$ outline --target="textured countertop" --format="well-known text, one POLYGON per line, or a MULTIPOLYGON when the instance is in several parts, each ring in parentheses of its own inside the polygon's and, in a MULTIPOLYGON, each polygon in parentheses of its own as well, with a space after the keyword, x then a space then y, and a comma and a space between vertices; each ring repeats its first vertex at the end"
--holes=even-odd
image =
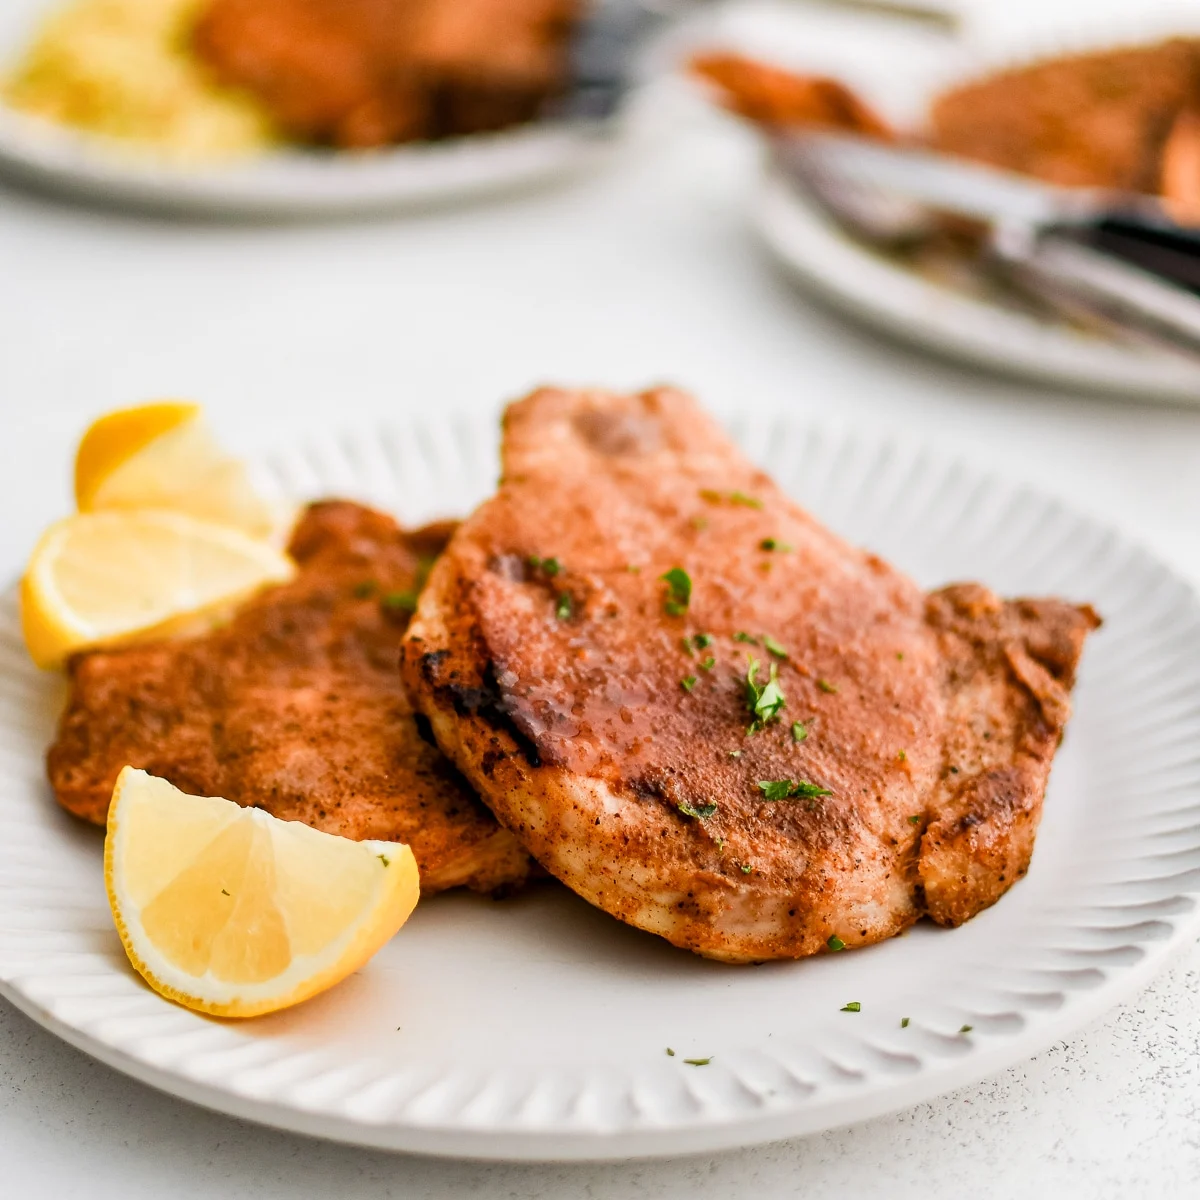
MULTIPOLYGON (((784 281, 757 248, 745 219, 755 151, 734 129, 705 120, 599 178, 485 207, 362 223, 271 228, 132 219, 0 189, 0 567, 13 577, 42 525, 67 509, 69 452, 87 419, 102 409, 168 393, 204 399, 225 439, 239 446, 266 445, 281 433, 410 409, 453 406, 492 421, 501 401, 542 380, 632 386, 669 379, 694 389, 717 411, 754 406, 903 430, 1050 489, 1133 530, 1195 577, 1200 577, 1200 411, 1052 392, 928 358, 825 313, 784 281)), ((812 1138, 708 1158, 623 1165, 509 1166, 412 1159, 311 1141, 238 1122, 157 1094, 86 1058, 0 1002, 0 1146, 4 1147, 3 1194, 13 1197, 386 1197, 682 1197, 775 1196, 1184 1197, 1200 1174, 1200 944, 1135 999, 1061 1044, 993 1078, 896 1115, 812 1138)))

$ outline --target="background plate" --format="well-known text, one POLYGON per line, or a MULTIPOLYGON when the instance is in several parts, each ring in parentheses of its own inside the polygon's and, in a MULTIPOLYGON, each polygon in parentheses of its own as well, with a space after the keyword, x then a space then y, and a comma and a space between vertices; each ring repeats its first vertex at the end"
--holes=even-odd
POLYGON ((965 361, 1044 382, 1146 400, 1169 399, 1200 405, 1200 365, 1175 354, 1122 344, 987 301, 931 280, 847 235, 818 206, 794 188, 778 170, 766 168, 754 205, 754 224, 771 254, 792 274, 845 312, 903 339, 965 361))
MULTIPOLYGON (((1187 585, 1133 543, 1056 502, 896 441, 817 431, 783 420, 743 424, 735 430, 750 454, 825 521, 897 562, 926 584, 976 577, 1007 593, 1054 592, 1095 603, 1107 621, 1085 653, 1074 720, 1056 766, 1032 870, 999 904, 955 932, 923 925, 879 947, 805 962, 742 968, 703 961, 614 921, 551 884, 504 903, 454 893, 421 905, 404 932, 344 985, 294 1010, 246 1023, 223 1023, 176 1008, 148 990, 128 966, 111 922, 102 885, 101 834, 58 811, 44 782, 42 757, 63 693, 60 679, 36 672, 23 654, 12 593, 0 605, 0 991, 41 1023, 92 1055, 160 1088, 236 1115, 341 1140, 419 1152, 516 1159, 617 1158, 702 1151, 795 1135, 897 1109, 1000 1069, 1065 1035, 1143 983, 1196 926, 1200 881, 1200 604, 1187 585), (683 1058, 712 1055, 710 1066, 688 1067, 683 1058), (838 1011, 849 1000, 863 1004, 858 1015, 838 1011)), ((496 475, 495 434, 465 422, 434 420, 326 438, 271 457, 260 466, 264 481, 282 496, 353 495, 390 507, 409 520, 464 511, 488 492, 496 475)))
MULTIPOLYGON (((666 80, 637 90, 618 117, 601 122, 531 124, 496 133, 400 146, 369 153, 323 152, 286 147, 226 164, 169 164, 126 152, 120 146, 29 116, 0 103, 0 170, 12 177, 77 198, 176 214, 250 218, 317 218, 434 206, 496 195, 551 182, 603 165, 629 138, 651 138, 674 121, 680 103, 676 86, 666 80)), ((41 19, 64 6, 65 0, 5 0, 0 7, 0 76, 18 59, 41 19)), ((647 72, 668 62, 680 33, 675 31, 647 54, 647 72)))

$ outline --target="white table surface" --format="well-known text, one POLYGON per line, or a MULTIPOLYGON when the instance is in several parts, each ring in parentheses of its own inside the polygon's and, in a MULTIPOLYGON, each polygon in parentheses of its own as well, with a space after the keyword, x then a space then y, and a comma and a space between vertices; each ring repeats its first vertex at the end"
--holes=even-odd
MULTIPOLYGON (((825 314, 783 280, 756 248, 744 217, 755 151, 737 130, 708 118, 602 177, 481 208, 362 223, 282 228, 172 223, 94 212, 0 187, 0 569, 14 577, 42 526, 68 509, 70 450, 88 418, 103 409, 169 393, 203 399, 226 440, 246 448, 327 423, 452 405, 492 422, 502 401, 543 380, 625 387, 670 380, 692 388, 719 411, 752 406, 903 430, 1055 491, 1134 530, 1200 579, 1200 411, 1052 393, 931 359, 825 314)), ((899 1114, 809 1139, 707 1158, 625 1165, 507 1166, 414 1159, 329 1145, 240 1123, 159 1095, 72 1050, 0 1001, 0 1193, 15 1200, 31 1197, 408 1197, 782 1197, 1184 1197, 1200 1177, 1200 944, 1141 995, 1067 1041, 997 1077, 899 1114)))

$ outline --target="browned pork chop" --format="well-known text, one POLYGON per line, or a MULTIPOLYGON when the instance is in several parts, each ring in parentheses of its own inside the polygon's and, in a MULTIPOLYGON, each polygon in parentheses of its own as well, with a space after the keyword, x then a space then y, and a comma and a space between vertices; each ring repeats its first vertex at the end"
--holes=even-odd
POLYGON ((406 534, 387 516, 348 502, 311 505, 293 535, 290 549, 300 566, 294 581, 265 591, 243 605, 226 628, 195 638, 85 653, 71 664, 71 694, 47 762, 50 779, 63 807, 88 820, 103 824, 116 776, 126 764, 144 769, 193 794, 221 796, 352 839, 404 841, 413 848, 425 894, 462 884, 480 891, 521 882, 529 861, 512 836, 500 828, 450 763, 421 735, 398 673, 399 646, 418 576, 444 544, 450 527, 440 526, 406 534))
POLYGON ((1069 693, 1085 635, 1099 623, 1092 610, 1055 600, 1002 601, 980 585, 957 585, 929 595, 877 557, 849 546, 805 513, 747 461, 689 397, 668 389, 631 396, 544 389, 511 407, 505 419, 504 476, 499 492, 462 525, 432 572, 405 644, 405 679, 443 749, 538 861, 587 900, 621 919, 704 955, 734 961, 795 957, 889 938, 924 915, 955 926, 992 903, 1027 870, 1051 761, 1069 713, 1069 693))

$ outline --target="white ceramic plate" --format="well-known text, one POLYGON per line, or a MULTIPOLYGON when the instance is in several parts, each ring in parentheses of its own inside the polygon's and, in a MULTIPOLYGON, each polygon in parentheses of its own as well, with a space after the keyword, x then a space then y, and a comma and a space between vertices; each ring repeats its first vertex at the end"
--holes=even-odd
MULTIPOLYGON (((1073 722, 1054 770, 1032 870, 999 904, 955 932, 924 925, 879 947, 803 962, 741 968, 704 961, 618 923, 551 884, 505 902, 452 893, 421 905, 410 924, 363 970, 334 990, 292 1011, 246 1023, 221 1023, 177 1008, 151 992, 129 968, 112 925, 102 886, 101 835, 59 812, 43 778, 43 755, 61 699, 61 681, 35 672, 23 655, 12 594, 0 605, 0 991, 39 1022, 99 1059, 164 1090, 235 1115, 330 1138, 417 1152, 516 1159, 622 1158, 702 1151, 797 1135, 909 1105, 1012 1064, 1072 1031, 1145 982, 1196 929, 1200 883, 1200 602, 1187 585, 1136 545, 1054 500, 990 479, 927 451, 871 437, 817 431, 780 419, 737 428, 749 453, 833 527, 887 555, 926 584, 976 577, 1007 593, 1055 593, 1095 603, 1107 622, 1086 649, 1073 722)), ((464 511, 488 492, 496 475, 494 433, 465 423, 436 420, 315 441, 269 459, 263 476, 285 496, 356 495, 415 519, 464 511)))
POLYGON ((1117 342, 998 305, 927 278, 847 235, 814 203, 789 184, 782 174, 770 167, 764 173, 754 205, 754 224, 769 250, 790 273, 843 311, 901 338, 958 359, 1053 384, 1148 400, 1167 399, 1200 404, 1200 365, 1181 356, 1117 342))
MULTIPOLYGON (((602 165, 629 135, 646 136, 671 119, 672 89, 666 85, 642 88, 620 116, 606 122, 545 123, 433 143, 407 145, 370 153, 323 152, 287 147, 229 164, 201 165, 169 164, 135 156, 106 141, 26 115, 0 103, 0 172, 68 196, 176 214, 258 218, 315 218, 432 206, 510 192, 561 179, 602 165)), ((0 74, 18 57, 42 17, 63 7, 64 0, 5 0, 0 12, 0 74)))

